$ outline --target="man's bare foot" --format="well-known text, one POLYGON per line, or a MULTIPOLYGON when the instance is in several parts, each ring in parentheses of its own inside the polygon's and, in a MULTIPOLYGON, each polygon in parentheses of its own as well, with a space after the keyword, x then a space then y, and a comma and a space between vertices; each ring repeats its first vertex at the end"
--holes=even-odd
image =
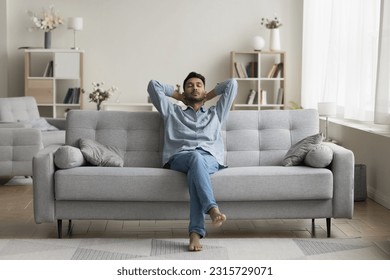
POLYGON ((216 227, 220 227, 224 221, 226 221, 227 218, 226 217, 224 214, 220 213, 219 209, 216 207, 209 209, 209 214, 213 224, 216 227))
POLYGON ((190 234, 190 238, 189 251, 201 251, 202 249, 202 245, 200 243, 201 236, 197 233, 195 232, 191 232, 190 234))

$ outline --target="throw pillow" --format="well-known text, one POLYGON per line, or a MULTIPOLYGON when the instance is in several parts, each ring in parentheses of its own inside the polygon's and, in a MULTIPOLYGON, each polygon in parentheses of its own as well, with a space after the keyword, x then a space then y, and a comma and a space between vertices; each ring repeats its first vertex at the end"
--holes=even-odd
POLYGON ((313 167, 321 168, 326 167, 332 162, 333 158, 333 150, 329 147, 325 145, 318 145, 318 146, 309 151, 306 156, 304 162, 307 165, 313 167))
POLYGON ((46 119, 44 118, 37 118, 39 119, 21 121, 19 121, 25 125, 25 127, 32 128, 36 128, 41 130, 42 131, 55 131, 59 130, 59 129, 48 123, 46 119))
POLYGON ((114 167, 123 167, 124 162, 123 159, 123 152, 120 151, 120 149, 114 147, 106 146, 93 140, 89 139, 80 139, 79 141, 80 149, 86 160, 93 165, 99 166, 114 167))
POLYGON ((61 169, 67 169, 77 167, 84 165, 85 165, 86 162, 80 149, 70 146, 62 146, 58 148, 54 154, 54 162, 57 167, 61 169))
POLYGON ((293 166, 301 164, 309 151, 318 145, 322 142, 323 137, 321 133, 317 133, 319 134, 312 135, 305 138, 293 145, 286 154, 283 160, 282 164, 285 166, 293 166))

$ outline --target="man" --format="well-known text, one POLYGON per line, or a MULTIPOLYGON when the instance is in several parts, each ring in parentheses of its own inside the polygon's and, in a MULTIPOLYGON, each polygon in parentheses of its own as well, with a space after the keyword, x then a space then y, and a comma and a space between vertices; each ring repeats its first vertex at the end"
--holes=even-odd
POLYGON ((187 181, 190 197, 190 215, 189 232, 190 238, 189 251, 199 251, 203 248, 199 241, 206 235, 204 220, 205 214, 209 214, 213 224, 218 227, 226 220, 226 216, 220 212, 213 193, 210 176, 224 166, 224 154, 223 141, 220 130, 227 117, 237 92, 237 82, 233 79, 220 83, 211 91, 207 93, 205 89, 205 78, 200 74, 191 71, 182 84, 185 92, 181 93, 172 86, 153 80, 149 82, 148 91, 152 102, 163 118, 165 127, 164 139, 163 160, 164 167, 179 171, 187 174, 187 181), (217 96, 221 96, 216 105, 206 109, 203 103, 217 96), (168 96, 185 103, 187 107, 184 111, 180 106, 169 101, 168 96))

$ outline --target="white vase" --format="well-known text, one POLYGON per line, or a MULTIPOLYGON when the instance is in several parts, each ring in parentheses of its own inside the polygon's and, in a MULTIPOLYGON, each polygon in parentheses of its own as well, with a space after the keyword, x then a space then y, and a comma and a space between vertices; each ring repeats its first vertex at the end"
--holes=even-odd
POLYGON ((281 49, 280 46, 280 36, 279 29, 277 28, 273 28, 275 29, 270 29, 270 50, 273 51, 277 51, 281 49))

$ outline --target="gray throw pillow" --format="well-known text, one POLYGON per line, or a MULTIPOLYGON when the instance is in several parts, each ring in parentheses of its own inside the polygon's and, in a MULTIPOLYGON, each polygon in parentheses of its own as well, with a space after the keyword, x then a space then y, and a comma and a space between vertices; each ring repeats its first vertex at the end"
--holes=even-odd
POLYGON ((318 132, 318 134, 313 135, 305 138, 293 145, 286 154, 282 162, 283 166, 293 166, 301 164, 305 158, 308 152, 314 148, 322 142, 323 138, 322 134, 318 132))
POLYGON ((123 159, 123 152, 119 149, 114 147, 106 146, 93 140, 89 139, 80 139, 79 141, 80 149, 86 160, 93 165, 99 166, 114 167, 123 167, 124 162, 123 159))
POLYGON ((54 154, 54 162, 57 167, 61 169, 67 169, 77 167, 84 165, 85 165, 86 162, 80 149, 70 146, 62 146, 58 148, 54 154))
POLYGON ((325 145, 318 145, 318 146, 309 151, 306 156, 304 162, 307 165, 312 167, 321 168, 326 167, 332 162, 333 158, 333 150, 329 147, 325 145))

